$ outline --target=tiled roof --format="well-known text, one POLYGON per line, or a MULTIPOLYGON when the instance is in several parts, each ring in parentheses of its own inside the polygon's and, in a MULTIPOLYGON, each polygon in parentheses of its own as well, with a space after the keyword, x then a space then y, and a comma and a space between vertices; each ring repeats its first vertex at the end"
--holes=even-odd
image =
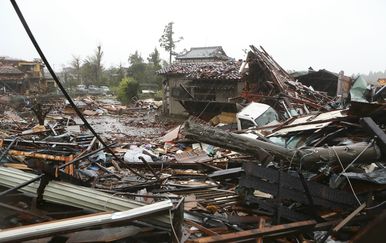
POLYGON ((6 65, 0 65, 0 74, 23 74, 23 72, 22 72, 18 69, 14 67, 6 65))
POLYGON ((225 60, 230 59, 225 53, 221 46, 215 46, 211 47, 196 47, 192 48, 187 52, 183 54, 178 55, 176 58, 181 60, 186 59, 201 59, 216 58, 221 60, 225 60))
POLYGON ((159 74, 167 76, 168 75, 185 75, 186 78, 195 79, 206 79, 229 80, 240 80, 241 78, 239 71, 242 62, 236 61, 229 61, 225 62, 214 62, 192 63, 175 63, 156 72, 159 74))

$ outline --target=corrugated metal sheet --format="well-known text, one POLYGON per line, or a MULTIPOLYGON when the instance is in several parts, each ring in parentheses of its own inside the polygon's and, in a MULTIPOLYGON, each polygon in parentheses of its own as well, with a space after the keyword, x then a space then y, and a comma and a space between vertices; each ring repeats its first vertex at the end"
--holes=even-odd
MULTIPOLYGON (((101 192, 94 189, 57 181, 51 181, 47 186, 44 191, 43 199, 51 202, 82 208, 100 211, 123 211, 143 206, 146 205, 140 202, 101 192)), ((11 188, 27 181, 37 176, 36 175, 18 170, 9 168, 0 168, 0 185, 11 188)), ((36 195, 37 189, 39 186, 39 182, 34 182, 20 189, 21 192, 31 195, 36 195)), ((170 223, 169 216, 159 216, 154 218, 154 219, 160 223, 170 223)))
POLYGON ((64 232, 75 231, 87 227, 95 226, 135 219, 139 217, 144 216, 171 209, 173 205, 169 199, 165 201, 159 202, 152 204, 125 211, 112 213, 99 214, 95 214, 59 220, 51 222, 48 222, 19 227, 6 230, 0 232, 0 242, 18 241, 22 241, 26 239, 34 239, 43 236, 51 235, 64 232))

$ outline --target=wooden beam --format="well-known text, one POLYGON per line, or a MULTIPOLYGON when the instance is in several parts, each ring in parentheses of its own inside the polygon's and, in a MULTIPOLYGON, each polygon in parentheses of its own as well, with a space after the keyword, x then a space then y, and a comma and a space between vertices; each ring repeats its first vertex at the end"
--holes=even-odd
POLYGON ((220 242, 232 242, 242 240, 250 239, 254 239, 257 237, 265 237, 271 234, 275 234, 275 236, 283 235, 295 232, 306 229, 311 229, 318 223, 314 220, 308 220, 286 224, 277 225, 260 229, 256 229, 248 230, 237 232, 213 236, 199 238, 191 241, 186 242, 199 243, 220 242))

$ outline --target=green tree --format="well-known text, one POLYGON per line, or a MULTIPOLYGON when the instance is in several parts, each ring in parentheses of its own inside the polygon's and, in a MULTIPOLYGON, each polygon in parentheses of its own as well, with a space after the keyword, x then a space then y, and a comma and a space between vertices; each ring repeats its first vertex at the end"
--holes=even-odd
POLYGON ((105 71, 105 76, 109 77, 108 78, 108 85, 111 86, 115 87, 118 86, 121 80, 126 77, 126 71, 122 64, 120 63, 118 67, 114 67, 114 66, 111 67, 105 71))
POLYGON ((151 53, 150 53, 148 58, 147 59, 149 64, 152 64, 156 70, 160 69, 161 67, 161 62, 160 55, 157 49, 158 48, 154 48, 154 51, 151 53))
POLYGON ((135 53, 130 55, 128 59, 129 64, 132 65, 142 63, 144 63, 144 60, 139 52, 136 49, 135 53))
POLYGON ((128 76, 132 77, 137 80, 141 89, 145 89, 156 90, 161 87, 162 78, 160 76, 156 75, 156 71, 160 69, 161 67, 160 63, 161 61, 159 57, 159 53, 156 48, 150 55, 147 59, 149 63, 145 63, 143 58, 137 51, 129 56, 128 60, 130 64, 128 71, 128 76))
POLYGON ((78 84, 82 84, 81 73, 81 60, 79 56, 77 56, 73 55, 73 59, 70 64, 70 66, 72 70, 74 78, 74 83, 78 84))
POLYGON ((171 64, 172 56, 176 54, 174 51, 175 49, 175 44, 183 40, 183 37, 179 37, 176 41, 173 36, 174 35, 173 28, 173 22, 170 22, 165 26, 163 34, 159 40, 160 46, 165 49, 165 51, 169 52, 169 64, 171 64))
POLYGON ((143 83, 147 82, 145 74, 146 70, 146 63, 145 65, 144 60, 142 57, 138 52, 139 51, 135 51, 135 53, 130 55, 128 59, 130 65, 128 69, 128 76, 132 77, 140 83, 140 84, 143 83))
POLYGON ((96 78, 95 79, 98 84, 100 84, 102 80, 102 74, 104 67, 103 69, 102 61, 103 53, 101 45, 98 45, 96 50, 94 54, 94 60, 95 72, 96 78))
POLYGON ((95 74, 94 76, 95 69, 92 63, 87 59, 86 60, 85 59, 81 68, 81 77, 85 85, 90 85, 94 83, 95 83, 95 74))
POLYGON ((156 47, 153 52, 149 54, 147 67, 146 70, 147 73, 146 76, 148 79, 148 83, 150 83, 149 87, 154 87, 152 88, 154 91, 154 88, 159 89, 157 90, 161 89, 162 83, 162 77, 156 74, 156 72, 162 68, 161 63, 160 55, 156 47))
POLYGON ((104 76, 103 78, 103 74, 104 68, 102 62, 103 55, 102 46, 98 45, 94 53, 94 55, 88 57, 84 60, 84 64, 82 66, 82 76, 86 79, 84 80, 86 84, 98 84, 98 85, 102 84, 105 80, 104 76))
POLYGON ((118 100, 122 102, 123 103, 129 103, 132 98, 137 96, 138 94, 139 85, 137 81, 133 78, 132 77, 128 77, 123 79, 122 79, 118 87, 117 96, 118 100))

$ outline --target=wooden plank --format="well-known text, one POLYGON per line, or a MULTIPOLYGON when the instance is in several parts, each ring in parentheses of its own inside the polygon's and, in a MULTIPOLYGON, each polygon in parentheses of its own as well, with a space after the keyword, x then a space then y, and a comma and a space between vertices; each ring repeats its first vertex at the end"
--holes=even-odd
POLYGON ((271 234, 275 234, 275 236, 284 235, 304 230, 308 229, 312 229, 317 223, 316 221, 312 220, 303 221, 286 224, 277 225, 269 227, 266 227, 262 229, 254 229, 237 232, 213 236, 199 238, 187 242, 203 243, 216 242, 233 242, 239 240, 253 239, 257 237, 265 237, 271 234))
POLYGON ((334 227, 332 231, 335 233, 339 231, 342 228, 354 217, 359 213, 366 207, 366 203, 363 203, 355 210, 351 213, 337 225, 334 227))

